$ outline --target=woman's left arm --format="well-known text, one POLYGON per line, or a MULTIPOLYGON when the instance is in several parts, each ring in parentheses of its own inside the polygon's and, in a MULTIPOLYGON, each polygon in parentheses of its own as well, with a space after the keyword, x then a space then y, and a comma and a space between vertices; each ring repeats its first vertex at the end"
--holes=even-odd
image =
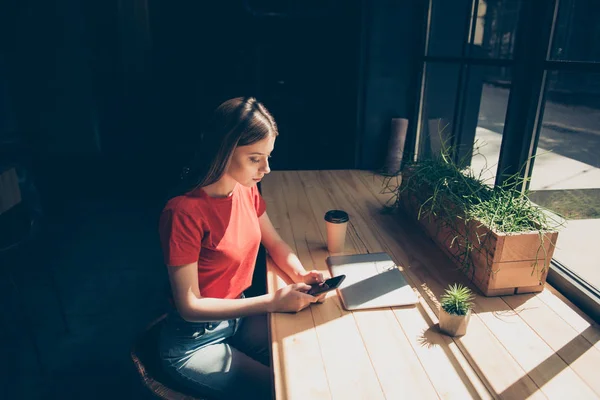
POLYGON ((280 237, 265 211, 259 218, 260 227, 262 238, 261 240, 266 249, 273 260, 281 270, 287 274, 296 284, 301 282, 309 284, 314 283, 319 283, 323 281, 323 274, 315 270, 306 271, 300 260, 285 241, 280 237))

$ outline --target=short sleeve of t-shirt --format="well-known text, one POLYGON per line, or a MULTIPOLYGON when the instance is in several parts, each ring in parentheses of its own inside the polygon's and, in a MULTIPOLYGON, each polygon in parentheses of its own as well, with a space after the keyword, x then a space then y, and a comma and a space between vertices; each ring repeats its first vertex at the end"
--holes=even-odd
POLYGON ((252 189, 252 194, 254 199, 254 203, 258 217, 262 216, 262 215, 266 210, 266 203, 262 197, 256 185, 252 189))
POLYGON ((183 211, 170 209, 165 209, 161 214, 159 224, 159 233, 165 264, 169 266, 180 266, 198 261, 199 257, 203 232, 200 221, 193 218, 183 211))

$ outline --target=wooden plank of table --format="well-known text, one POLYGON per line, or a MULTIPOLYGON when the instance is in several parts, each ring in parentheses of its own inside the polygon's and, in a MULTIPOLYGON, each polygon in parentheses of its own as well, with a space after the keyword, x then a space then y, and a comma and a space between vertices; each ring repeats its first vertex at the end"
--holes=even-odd
POLYGON ((564 360, 560 358, 520 316, 511 310, 502 298, 487 298, 480 296, 475 300, 478 307, 478 315, 519 364, 542 390, 548 398, 563 399, 571 396, 575 398, 597 398, 589 386, 576 374, 564 360))
MULTIPOLYGON (((403 398, 437 399, 438 395, 402 329, 389 307, 375 310, 354 311, 353 315, 376 373, 385 397, 390 399, 403 398)), ((345 248, 345 254, 351 254, 384 251, 373 239, 367 225, 346 202, 347 201, 323 181, 319 173, 314 171, 303 171, 298 174, 303 185, 310 194, 308 198, 316 221, 320 220, 329 209, 342 208, 352 216, 348 227, 353 234, 354 240, 347 240, 345 248)), ((326 239, 326 229, 320 227, 321 235, 326 239)))
MULTIPOLYGON (((330 175, 325 171, 300 171, 299 174, 302 184, 307 188, 319 188, 311 193, 310 199, 312 208, 315 212, 315 218, 322 217, 329 209, 340 208, 349 213, 350 219, 348 226, 348 236, 346 242, 346 250, 353 248, 356 252, 375 252, 384 251, 377 237, 377 232, 373 232, 370 225, 362 217, 358 211, 362 205, 354 203, 352 197, 342 192, 330 175)), ((326 239, 326 226, 323 222, 319 227, 323 238, 326 239)))
POLYGON ((402 176, 397 176, 385 177, 369 171, 359 170, 351 170, 351 174, 356 178, 356 183, 360 182, 369 189, 372 194, 376 196, 381 203, 382 207, 390 206, 394 206, 394 200, 398 193, 393 189, 399 187, 402 181, 402 176))
MULTIPOLYGON (((382 389, 365 348, 353 315, 343 309, 336 294, 332 292, 323 304, 310 306, 319 341, 323 364, 328 378, 332 398, 337 399, 362 398, 367 399, 384 399, 382 389)), ((306 193, 302 188, 297 174, 290 172, 282 176, 282 184, 279 190, 284 190, 298 256, 305 267, 313 265, 318 269, 326 268, 325 259, 328 255, 317 225, 323 222, 314 219, 306 193)), ((288 380, 295 378, 288 374, 288 380)), ((298 357, 295 362, 301 362, 298 357)))
POLYGON ((600 350, 600 326, 570 301, 566 298, 554 288, 547 284, 545 290, 539 294, 539 299, 545 303, 554 311, 569 325, 574 329, 593 345, 596 349, 600 350))
MULTIPOLYGON (((401 327, 438 393, 443 398, 489 398, 490 394, 480 381, 477 375, 450 338, 431 328, 433 324, 430 315, 434 313, 422 298, 418 307, 402 307, 394 308, 394 312, 401 327)), ((346 179, 343 171, 320 171, 322 185, 331 189, 337 196, 338 204, 342 205, 345 210, 349 211, 355 223, 359 224, 361 232, 369 232, 362 237, 372 251, 386 251, 395 259, 401 270, 402 265, 394 255, 387 243, 389 239, 385 237, 385 231, 381 230, 378 225, 373 223, 372 214, 365 210, 366 204, 362 196, 366 190, 362 184, 346 179)), ((415 287, 414 283, 408 275, 407 280, 415 287)), ((375 211, 378 215, 382 208, 378 207, 375 211)))
POLYGON ((572 327, 559 317, 557 313, 547 307, 537 295, 530 294, 515 296, 506 296, 504 300, 551 348, 564 362, 570 366, 573 370, 596 394, 600 396, 600 382, 596 368, 600 365, 600 351, 572 327))
MULTIPOLYGON (((434 309, 437 301, 447 283, 457 281, 466 283, 463 277, 453 269, 441 251, 422 236, 418 244, 410 233, 404 231, 398 224, 391 223, 392 216, 382 216, 379 210, 386 200, 377 188, 366 182, 364 174, 351 174, 345 178, 354 181, 353 185, 358 185, 358 181, 362 182, 370 193, 360 192, 375 224, 381 229, 387 231, 391 240, 388 245, 407 267, 406 272, 421 289, 426 289, 421 293, 434 309), (419 248, 419 252, 408 253, 399 247, 398 243, 419 248)), ((478 315, 474 315, 471 320, 468 335, 454 341, 470 361, 471 365, 479 371, 479 376, 484 377, 484 382, 496 396, 510 398, 523 398, 544 395, 537 386, 510 354, 478 315)), ((399 219, 400 223, 412 229, 416 228, 408 219, 399 219)))
MULTIPOLYGON (((272 313, 269 316, 272 362, 276 399, 331 399, 327 375, 323 365, 319 342, 315 328, 311 309, 306 309, 296 314, 272 313)), ((275 172, 265 178, 263 185, 263 197, 267 204, 267 212, 276 229, 283 239, 297 252, 296 245, 293 235, 284 194, 280 189, 282 184, 282 174, 275 172)), ((267 279, 268 291, 272 293, 286 284, 274 263, 268 257, 267 262, 267 279)))

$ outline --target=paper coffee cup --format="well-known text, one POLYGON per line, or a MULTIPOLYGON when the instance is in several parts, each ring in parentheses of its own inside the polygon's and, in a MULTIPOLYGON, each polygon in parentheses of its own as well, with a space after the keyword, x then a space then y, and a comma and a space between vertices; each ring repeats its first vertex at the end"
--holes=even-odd
POLYGON ((324 218, 326 222, 327 232, 327 247, 330 253, 339 253, 344 251, 344 247, 347 228, 347 224, 349 220, 349 216, 345 211, 339 210, 331 210, 326 213, 324 218))

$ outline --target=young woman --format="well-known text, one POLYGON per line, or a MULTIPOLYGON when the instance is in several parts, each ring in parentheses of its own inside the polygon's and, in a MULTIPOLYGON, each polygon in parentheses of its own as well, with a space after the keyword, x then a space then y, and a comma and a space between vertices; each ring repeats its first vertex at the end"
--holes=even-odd
POLYGON ((174 378, 198 393, 218 398, 242 399, 246 398, 269 399, 272 395, 267 316, 267 312, 297 312, 322 299, 306 294, 310 284, 324 281, 322 274, 316 271, 306 271, 298 258, 276 232, 265 211, 266 207, 256 185, 270 170, 268 161, 278 134, 276 123, 265 107, 254 98, 235 98, 225 102, 216 109, 210 129, 202 135, 199 151, 183 179, 182 194, 169 200, 160 217, 160 238, 169 275, 175 309, 169 315, 161 334, 159 350, 164 366, 174 378), (273 260, 295 283, 270 294, 246 299, 243 293, 251 284, 257 254, 261 241, 273 260))

